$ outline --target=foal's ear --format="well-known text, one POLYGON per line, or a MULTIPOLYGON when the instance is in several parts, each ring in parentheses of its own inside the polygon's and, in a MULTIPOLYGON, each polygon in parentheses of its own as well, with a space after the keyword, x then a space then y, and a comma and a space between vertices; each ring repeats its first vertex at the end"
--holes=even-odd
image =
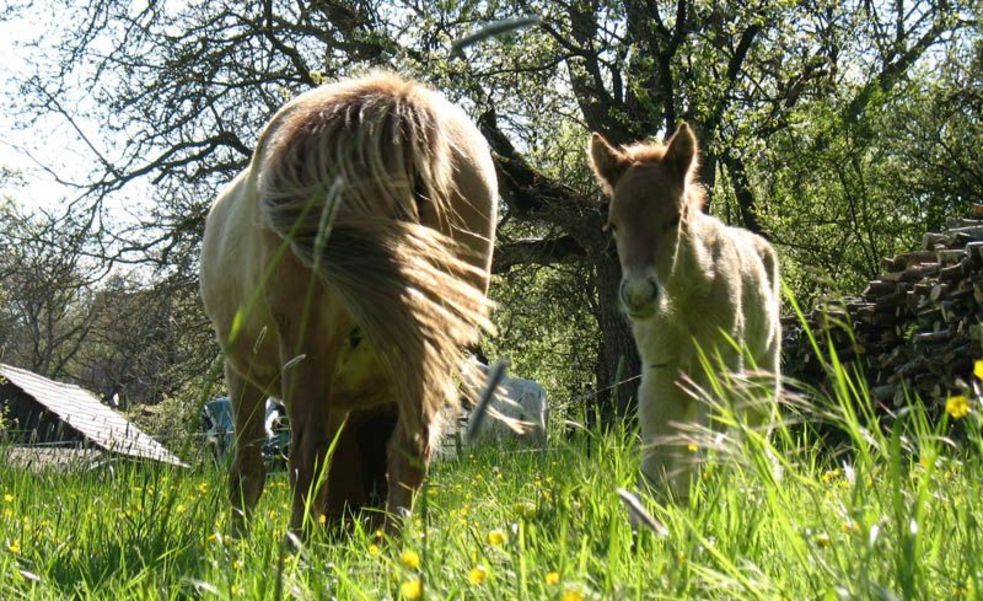
POLYGON ((686 122, 681 122, 668 143, 668 147, 663 160, 678 177, 685 180, 692 169, 696 168, 697 146, 697 141, 691 129, 686 122))
POLYGON ((610 144, 601 134, 594 132, 591 137, 588 152, 595 176, 604 191, 608 196, 612 196, 615 185, 630 164, 628 157, 622 152, 610 144))

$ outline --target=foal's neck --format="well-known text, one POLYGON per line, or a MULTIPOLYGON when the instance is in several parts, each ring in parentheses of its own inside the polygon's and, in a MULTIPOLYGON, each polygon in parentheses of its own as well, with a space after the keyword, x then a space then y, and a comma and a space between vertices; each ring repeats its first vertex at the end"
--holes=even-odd
POLYGON ((674 290, 681 291, 699 288, 701 284, 710 282, 713 277, 713 266, 712 251, 708 247, 709 240, 707 240, 711 218, 702 212, 700 199, 687 189, 687 194, 685 215, 681 220, 676 251, 668 272, 663 279, 671 295, 674 290))

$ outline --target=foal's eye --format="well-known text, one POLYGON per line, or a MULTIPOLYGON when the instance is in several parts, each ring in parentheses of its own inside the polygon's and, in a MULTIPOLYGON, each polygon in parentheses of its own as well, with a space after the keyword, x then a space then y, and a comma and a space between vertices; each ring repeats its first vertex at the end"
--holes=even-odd
POLYGON ((681 217, 678 213, 672 220, 665 224, 664 229, 667 231, 675 228, 680 224, 681 217))

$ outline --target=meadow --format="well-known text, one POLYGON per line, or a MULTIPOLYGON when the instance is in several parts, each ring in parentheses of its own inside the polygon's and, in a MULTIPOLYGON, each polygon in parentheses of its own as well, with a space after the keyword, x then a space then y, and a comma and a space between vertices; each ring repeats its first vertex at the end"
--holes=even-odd
POLYGON ((387 538, 354 525, 341 534, 318 530, 300 550, 284 537, 289 508, 286 474, 271 475, 247 539, 229 538, 225 477, 219 466, 203 466, 190 470, 119 464, 114 470, 33 473, 0 465, 0 599, 423 599, 928 599, 976 599, 983 590, 982 440, 978 408, 955 401, 940 420, 932 421, 918 403, 892 417, 874 418, 867 392, 833 359, 837 377, 824 405, 791 401, 783 410, 785 419, 769 440, 738 425, 726 436, 695 434, 689 448, 706 464, 688 504, 677 504, 644 496, 649 511, 669 532, 633 531, 616 489, 637 487, 638 455, 634 432, 595 433, 575 428, 569 437, 554 437, 544 453, 499 446, 475 447, 456 458, 436 462, 410 522, 400 537, 387 538))

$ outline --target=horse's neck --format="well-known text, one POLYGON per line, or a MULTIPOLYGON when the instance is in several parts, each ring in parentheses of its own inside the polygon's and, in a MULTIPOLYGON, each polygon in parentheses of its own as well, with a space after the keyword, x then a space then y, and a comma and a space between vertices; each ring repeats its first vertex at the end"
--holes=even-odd
POLYGON ((686 221, 680 228, 679 239, 670 274, 664 280, 671 295, 674 290, 683 293, 711 284, 714 277, 712 245, 717 233, 716 220, 702 213, 698 206, 691 206, 686 221))

